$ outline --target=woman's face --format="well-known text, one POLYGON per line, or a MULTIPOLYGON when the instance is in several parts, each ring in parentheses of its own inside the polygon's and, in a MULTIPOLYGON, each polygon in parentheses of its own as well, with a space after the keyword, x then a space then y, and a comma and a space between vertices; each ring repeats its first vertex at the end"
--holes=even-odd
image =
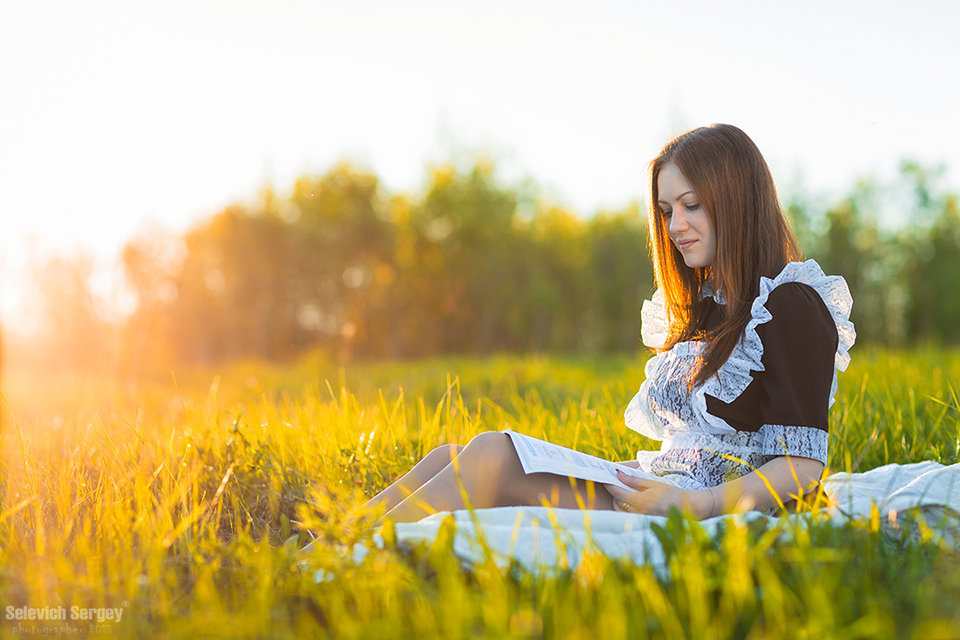
POLYGON ((687 266, 693 268, 705 267, 713 264, 716 253, 716 235, 712 221, 700 203, 695 192, 674 163, 670 162, 661 168, 658 177, 658 204, 666 220, 668 232, 671 240, 680 251, 687 266))

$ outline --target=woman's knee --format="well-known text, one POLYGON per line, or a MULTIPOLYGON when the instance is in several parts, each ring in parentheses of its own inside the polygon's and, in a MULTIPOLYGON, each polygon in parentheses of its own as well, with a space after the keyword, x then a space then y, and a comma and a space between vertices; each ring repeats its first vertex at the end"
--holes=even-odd
POLYGON ((479 434, 471 439, 459 456, 464 466, 469 468, 476 472, 479 477, 489 480, 496 478, 505 486, 502 481, 514 478, 518 474, 523 474, 519 459, 511 439, 506 433, 491 431, 479 434))
POLYGON ((504 433, 495 431, 487 431, 474 436, 466 445, 464 453, 468 453, 472 456, 478 455, 487 458, 503 458, 505 453, 509 452, 513 452, 513 446, 508 435, 504 433))

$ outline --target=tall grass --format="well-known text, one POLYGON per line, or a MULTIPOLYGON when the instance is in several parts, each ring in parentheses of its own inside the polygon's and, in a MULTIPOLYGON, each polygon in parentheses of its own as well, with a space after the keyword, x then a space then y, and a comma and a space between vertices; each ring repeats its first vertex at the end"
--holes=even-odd
MULTIPOLYGON (((121 622, 101 625, 68 620, 69 633, 118 637, 250 636, 365 637, 667 637, 716 638, 779 637, 960 637, 960 557, 931 536, 925 521, 873 519, 840 527, 809 514, 809 525, 789 530, 759 522, 728 526, 721 536, 709 537, 699 525, 677 513, 658 534, 669 558, 667 574, 589 554, 577 568, 548 575, 486 562, 465 569, 452 552, 452 529, 445 525, 434 543, 417 547, 397 545, 385 529, 386 545, 355 564, 350 548, 370 538, 370 516, 354 509, 440 443, 465 443, 478 432, 508 427, 612 459, 626 459, 655 444, 623 428, 623 408, 642 380, 643 358, 580 359, 540 356, 364 364, 341 369, 315 356, 285 368, 247 362, 216 372, 193 371, 154 381, 95 380, 79 376, 38 377, 11 375, 5 382, 0 521, 0 632, 12 636, 52 630, 65 623, 7 620, 5 607, 124 607, 121 622), (312 552, 297 553, 311 539, 312 552)), ((858 350, 832 410, 831 469, 861 471, 891 462, 960 461, 959 352, 858 350)))

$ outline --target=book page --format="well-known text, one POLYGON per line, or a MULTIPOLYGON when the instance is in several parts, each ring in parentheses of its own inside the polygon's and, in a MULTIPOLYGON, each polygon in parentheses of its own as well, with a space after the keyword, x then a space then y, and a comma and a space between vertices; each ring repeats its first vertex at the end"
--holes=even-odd
POLYGON ((634 490, 617 479, 616 469, 635 477, 663 482, 661 478, 643 472, 633 468, 509 430, 503 432, 510 436, 525 473, 545 472, 608 484, 616 485, 622 488, 634 490))

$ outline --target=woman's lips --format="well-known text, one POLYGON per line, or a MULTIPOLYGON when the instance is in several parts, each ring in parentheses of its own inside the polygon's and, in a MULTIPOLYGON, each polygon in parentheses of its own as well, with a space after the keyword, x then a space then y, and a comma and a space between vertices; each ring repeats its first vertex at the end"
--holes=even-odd
POLYGON ((697 241, 695 240, 687 240, 683 241, 680 241, 677 243, 679 248, 682 250, 686 250, 687 249, 693 244, 697 241))

